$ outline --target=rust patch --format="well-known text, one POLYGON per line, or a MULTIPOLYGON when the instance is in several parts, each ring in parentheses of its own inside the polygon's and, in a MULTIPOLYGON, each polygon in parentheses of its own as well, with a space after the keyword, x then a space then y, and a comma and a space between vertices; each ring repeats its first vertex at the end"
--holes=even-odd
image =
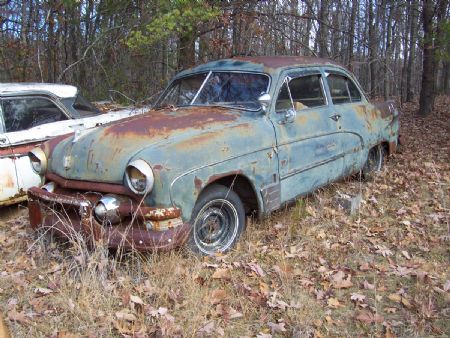
POLYGON ((9 146, 5 148, 0 148, 0 156, 11 156, 24 154, 28 154, 28 152, 40 144, 42 143, 40 142, 34 142, 30 143, 13 146, 9 146))
POLYGON ((296 121, 300 124, 303 125, 307 124, 308 120, 308 119, 309 118, 304 115, 297 115, 296 121))
POLYGON ((14 188, 15 184, 15 179, 6 173, 6 175, 1 179, 2 185, 3 187, 8 188, 14 188))
MULTIPOLYGON (((243 123, 238 125, 237 125, 230 128, 217 130, 213 132, 206 132, 188 139, 175 145, 175 148, 185 151, 189 148, 189 150, 202 148, 207 147, 216 139, 220 139, 220 141, 227 138, 233 132, 237 132, 235 133, 250 135, 254 134, 254 130, 249 123, 243 123)), ((226 152, 231 149, 225 143, 221 148, 221 152, 226 152)))
POLYGON ((49 172, 45 175, 47 180, 53 181, 63 188, 68 188, 77 190, 88 191, 96 191, 106 193, 110 193, 124 195, 129 196, 136 200, 142 199, 142 197, 135 194, 128 188, 120 184, 116 184, 96 182, 85 181, 75 180, 70 180, 63 178, 58 175, 49 172))
POLYGON ((375 101, 374 104, 379 113, 382 119, 383 118, 387 118, 393 115, 395 110, 396 110, 395 103, 393 100, 390 100, 386 101, 375 101))
POLYGON ((195 177, 194 182, 196 191, 199 192, 201 191, 203 184, 202 180, 200 179, 196 176, 195 177))
POLYGON ((242 174, 242 170, 234 170, 236 171, 232 171, 225 173, 221 174, 213 175, 208 178, 207 184, 209 184, 218 180, 225 177, 231 176, 238 175, 242 174))
POLYGON ((390 155, 396 152, 397 148, 397 143, 395 141, 391 141, 390 143, 389 141, 389 148, 388 146, 389 155, 390 155))
POLYGON ((203 129, 207 124, 230 122, 236 120, 237 116, 229 112, 229 108, 213 107, 196 107, 198 106, 173 110, 167 109, 157 110, 153 110, 146 114, 132 117, 110 125, 104 128, 104 136, 115 135, 120 134, 124 136, 128 135, 132 136, 147 135, 163 135, 167 134, 171 131, 189 128, 203 129))
POLYGON ((361 117, 365 117, 366 113, 365 105, 355 105, 354 109, 356 110, 357 115, 361 117))
POLYGON ((154 165, 153 164, 152 169, 156 171, 161 171, 163 168, 164 167, 160 164, 155 164, 157 165, 154 165))

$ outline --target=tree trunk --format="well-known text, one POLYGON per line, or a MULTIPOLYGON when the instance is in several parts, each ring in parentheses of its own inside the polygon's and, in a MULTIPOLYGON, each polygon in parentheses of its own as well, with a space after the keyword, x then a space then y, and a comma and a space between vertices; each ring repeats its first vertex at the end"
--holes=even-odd
POLYGON ((401 79, 402 77, 400 93, 401 99, 401 104, 403 104, 406 100, 406 85, 407 71, 409 55, 409 51, 408 48, 410 35, 409 37, 409 32, 411 24, 411 6, 409 6, 406 11, 407 13, 407 22, 404 26, 403 34, 403 57, 402 74, 401 79))
POLYGON ((390 65, 390 60, 392 56, 391 47, 391 31, 392 29, 391 24, 394 10, 392 5, 389 1, 388 6, 390 4, 388 17, 386 23, 386 48, 384 62, 384 99, 387 100, 391 94, 390 93, 390 83, 392 78, 391 74, 390 65))
POLYGON ((412 88, 413 67, 416 56, 416 47, 418 19, 418 0, 412 0, 410 8, 411 23, 410 28, 409 49, 409 53, 408 64, 406 74, 407 72, 406 85, 406 102, 412 102, 414 98, 414 92, 412 88))
POLYGON ((426 116, 433 110, 435 98, 435 52, 433 40, 433 36, 434 32, 433 27, 434 5, 432 0, 423 0, 423 9, 422 18, 424 34, 423 59, 422 85, 420 95, 418 116, 426 116))
POLYGON ((353 56, 354 40, 355 32, 355 28, 356 16, 358 5, 358 0, 352 0, 352 7, 350 21, 350 30, 348 40, 348 47, 347 64, 348 68, 352 71, 353 65, 352 67, 353 56))
POLYGON ((326 25, 328 14, 328 1, 326 0, 321 0, 320 4, 319 19, 318 39, 319 55, 321 57, 328 57, 327 42, 328 36, 327 32, 329 29, 326 25))
POLYGON ((180 36, 179 41, 180 46, 179 51, 178 67, 181 71, 181 69, 186 69, 192 67, 195 63, 195 40, 192 34, 184 34, 180 36))
POLYGON ((375 28, 374 19, 373 0, 369 0, 368 4, 369 8, 368 10, 369 12, 368 17, 369 21, 368 24, 369 28, 368 32, 369 38, 369 58, 370 86, 369 90, 371 97, 376 96, 376 84, 375 86, 376 80, 376 53, 377 45, 375 28))

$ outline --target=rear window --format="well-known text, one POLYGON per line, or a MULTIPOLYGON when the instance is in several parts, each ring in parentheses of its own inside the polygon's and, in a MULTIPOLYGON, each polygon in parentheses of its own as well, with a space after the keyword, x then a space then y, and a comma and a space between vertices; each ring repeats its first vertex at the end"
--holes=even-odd
POLYGON ((61 99, 65 106, 69 109, 73 116, 73 118, 81 118, 99 115, 101 114, 101 111, 97 108, 88 100, 79 93, 75 98, 71 98, 61 99))
POLYGON ((361 94, 358 89, 356 85, 350 79, 345 76, 334 74, 330 74, 327 78, 333 104, 342 104, 361 101, 361 94))

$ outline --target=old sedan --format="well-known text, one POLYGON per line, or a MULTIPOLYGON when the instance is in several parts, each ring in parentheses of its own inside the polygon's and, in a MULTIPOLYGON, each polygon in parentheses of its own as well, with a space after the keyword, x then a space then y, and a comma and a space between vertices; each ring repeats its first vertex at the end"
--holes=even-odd
POLYGON ((31 151, 32 166, 48 182, 42 187, 29 189, 29 214, 32 227, 51 227, 66 235, 78 230, 92 240, 104 239, 109 247, 144 250, 170 249, 186 243, 193 251, 207 255, 228 250, 237 242, 246 225, 246 214, 265 215, 296 198, 328 183, 361 170, 365 173, 381 169, 385 155, 395 151, 398 140, 398 112, 391 102, 374 105, 368 101, 354 77, 343 67, 329 60, 299 57, 254 57, 221 60, 204 64, 178 74, 159 99, 151 112, 69 137, 61 137, 31 151))
POLYGON ((135 114, 137 110, 124 110, 103 114, 81 95, 76 87, 70 85, 37 83, 0 83, 0 206, 16 203, 26 199, 26 189, 41 184, 41 177, 33 171, 28 156, 28 152, 42 142, 56 136, 71 133, 78 130, 92 127, 135 114))

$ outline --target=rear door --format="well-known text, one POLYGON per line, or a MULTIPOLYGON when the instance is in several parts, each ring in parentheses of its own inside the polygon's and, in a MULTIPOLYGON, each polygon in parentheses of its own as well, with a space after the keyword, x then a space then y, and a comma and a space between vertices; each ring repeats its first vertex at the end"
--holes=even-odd
POLYGON ((328 103, 324 88, 323 76, 319 69, 308 69, 287 73, 278 91, 275 110, 271 117, 276 132, 278 153, 282 201, 290 200, 301 194, 306 193, 335 179, 341 175, 342 167, 342 151, 336 135, 337 131, 337 123, 331 117, 333 112, 328 103))
POLYGON ((326 70, 325 73, 327 86, 329 90, 330 99, 332 106, 333 116, 337 123, 339 132, 339 140, 344 154, 343 167, 343 174, 348 175, 357 172, 363 165, 367 156, 367 146, 368 134, 372 128, 376 130, 375 126, 368 125, 366 117, 367 113, 367 102, 357 85, 348 74, 339 70, 326 70))

